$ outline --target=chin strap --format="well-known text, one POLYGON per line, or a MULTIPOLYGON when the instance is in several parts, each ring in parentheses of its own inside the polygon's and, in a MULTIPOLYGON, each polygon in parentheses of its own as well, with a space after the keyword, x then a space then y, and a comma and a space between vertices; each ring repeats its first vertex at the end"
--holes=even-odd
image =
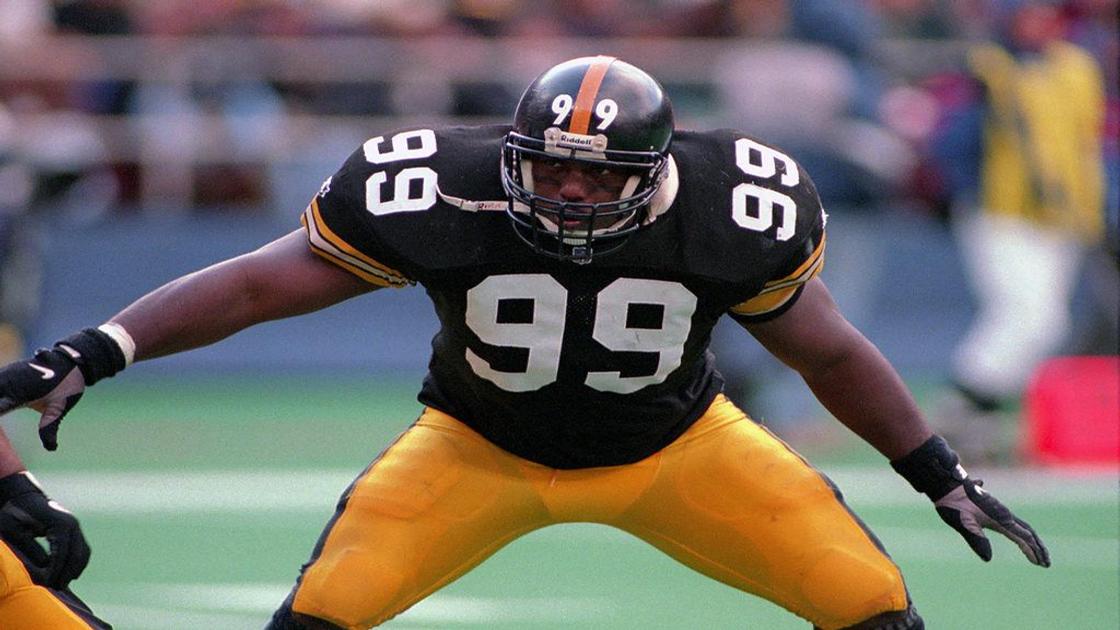
POLYGON ((441 200, 448 204, 461 210, 470 212, 489 211, 506 211, 510 203, 508 199, 502 200, 492 200, 480 201, 470 200, 450 195, 443 192, 437 185, 436 191, 441 200))

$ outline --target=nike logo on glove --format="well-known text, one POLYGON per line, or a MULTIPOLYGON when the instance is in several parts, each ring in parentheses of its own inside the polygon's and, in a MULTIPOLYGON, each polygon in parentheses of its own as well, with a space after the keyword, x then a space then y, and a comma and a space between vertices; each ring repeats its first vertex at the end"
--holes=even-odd
POLYGON ((49 380, 55 377, 56 374, 54 370, 41 366, 37 365, 33 363, 28 363, 28 366, 42 374, 41 378, 44 380, 49 380))

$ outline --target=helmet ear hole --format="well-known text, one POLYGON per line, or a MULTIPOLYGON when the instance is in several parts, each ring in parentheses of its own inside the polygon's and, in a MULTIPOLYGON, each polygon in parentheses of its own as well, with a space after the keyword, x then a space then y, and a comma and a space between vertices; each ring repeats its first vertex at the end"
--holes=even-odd
POLYGON ((535 79, 521 96, 503 151, 502 181, 511 202, 508 213, 518 235, 537 251, 557 258, 587 261, 593 256, 617 250, 633 232, 644 226, 647 208, 664 179, 674 125, 671 104, 661 85, 644 71, 610 56, 574 58, 551 68, 535 79), (583 202, 542 196, 533 175, 533 162, 547 159, 630 172, 616 200, 583 202))

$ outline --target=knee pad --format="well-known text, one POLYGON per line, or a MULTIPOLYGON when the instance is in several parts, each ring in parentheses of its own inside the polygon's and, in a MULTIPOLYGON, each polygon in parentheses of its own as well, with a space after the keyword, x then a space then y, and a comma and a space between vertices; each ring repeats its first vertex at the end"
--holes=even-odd
POLYGON ((873 548, 869 543, 861 548, 846 548, 834 546, 816 558, 816 562, 806 570, 801 583, 802 595, 812 614, 800 613, 824 627, 869 630, 877 627, 861 625, 864 620, 876 618, 884 611, 893 612, 908 606, 909 600, 901 574, 886 555, 873 548))

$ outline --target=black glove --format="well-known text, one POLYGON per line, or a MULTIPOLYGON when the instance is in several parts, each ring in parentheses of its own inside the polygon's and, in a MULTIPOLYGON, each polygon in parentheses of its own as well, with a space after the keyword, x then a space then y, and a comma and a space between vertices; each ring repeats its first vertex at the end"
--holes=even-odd
POLYGON ((52 451, 57 449, 57 433, 61 420, 80 399, 86 387, 115 374, 125 367, 125 357, 117 343, 104 332, 91 327, 56 343, 53 348, 38 350, 32 359, 13 362, 0 369, 0 415, 19 407, 26 405, 40 412, 39 434, 44 447, 52 451))
POLYGON ((21 558, 35 583, 55 589, 64 589, 70 581, 78 577, 89 563, 90 549, 82 533, 77 519, 56 502, 50 500, 26 472, 19 472, 0 479, 0 535, 21 558), (36 537, 46 537, 49 547, 49 553, 37 542, 36 537))
POLYGON ((906 456, 891 462, 892 467, 918 491, 927 495, 933 501, 941 519, 958 532, 982 560, 990 561, 992 554, 990 542, 983 533, 984 528, 996 531, 1016 543, 1031 563, 1045 567, 1051 566, 1048 550, 1030 525, 1016 516, 999 501, 982 488, 982 480, 970 478, 961 466, 957 455, 940 436, 935 435, 906 456))

